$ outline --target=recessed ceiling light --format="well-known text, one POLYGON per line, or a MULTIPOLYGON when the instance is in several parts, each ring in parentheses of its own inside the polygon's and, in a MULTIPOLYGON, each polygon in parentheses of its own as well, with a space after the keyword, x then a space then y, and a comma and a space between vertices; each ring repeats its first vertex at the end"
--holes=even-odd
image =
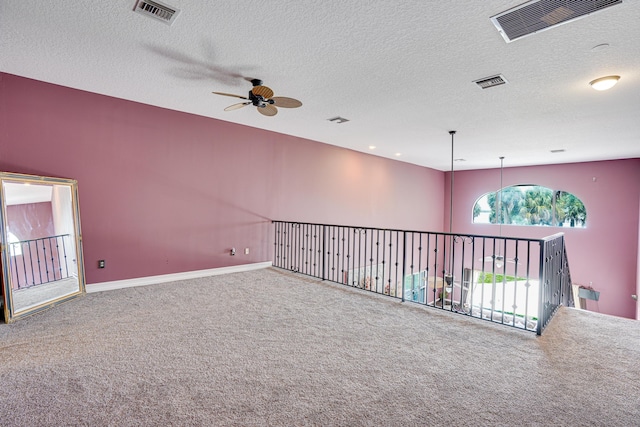
POLYGON ((589 83, 595 90, 601 91, 609 89, 613 87, 617 83, 621 76, 614 75, 610 75, 612 76, 607 76, 599 78, 594 80, 589 83))
POLYGON ((376 146, 372 145, 371 144, 368 148, 371 150, 377 149, 376 148, 376 146))
POLYGON ((400 156, 403 154, 399 153, 395 153, 395 156, 399 157, 400 156))

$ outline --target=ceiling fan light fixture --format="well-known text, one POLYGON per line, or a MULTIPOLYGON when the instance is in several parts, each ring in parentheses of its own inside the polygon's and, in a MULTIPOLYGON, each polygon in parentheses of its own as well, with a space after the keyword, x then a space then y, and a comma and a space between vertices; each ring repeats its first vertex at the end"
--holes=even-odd
POLYGON ((607 76, 593 80, 588 84, 594 89, 600 91, 607 90, 613 87, 619 80, 621 76, 615 75, 607 76))

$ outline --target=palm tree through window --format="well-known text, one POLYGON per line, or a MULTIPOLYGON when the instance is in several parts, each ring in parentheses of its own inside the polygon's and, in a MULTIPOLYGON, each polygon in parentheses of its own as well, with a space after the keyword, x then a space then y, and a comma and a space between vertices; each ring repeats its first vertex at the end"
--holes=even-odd
POLYGON ((583 202, 576 196, 566 191, 556 190, 537 185, 517 185, 504 188, 500 191, 485 194, 478 199, 473 208, 473 223, 483 224, 511 224, 509 225, 572 227, 582 228, 586 226, 587 213, 583 202), (498 206, 502 207, 499 213, 498 206))

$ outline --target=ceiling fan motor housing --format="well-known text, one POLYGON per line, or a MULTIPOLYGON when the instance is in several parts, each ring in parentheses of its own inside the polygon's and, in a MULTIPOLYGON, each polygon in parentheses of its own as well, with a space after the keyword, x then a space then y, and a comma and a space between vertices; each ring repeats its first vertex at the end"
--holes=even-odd
POLYGON ((253 105, 257 107, 262 107, 266 106, 264 97, 260 95, 256 95, 251 91, 249 91, 249 95, 248 96, 253 105))

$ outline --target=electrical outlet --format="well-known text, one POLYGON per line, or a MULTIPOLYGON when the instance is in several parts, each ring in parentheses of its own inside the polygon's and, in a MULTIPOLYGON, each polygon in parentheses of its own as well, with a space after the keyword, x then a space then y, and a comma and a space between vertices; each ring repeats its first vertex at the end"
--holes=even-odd
POLYGON ((231 256, 234 256, 236 254, 236 250, 235 248, 231 248, 230 253, 231 256))
POLYGON ((98 263, 98 268, 103 269, 101 268, 105 268, 105 260, 99 260, 98 263))
POLYGON ((245 248, 244 251, 245 255, 248 255, 250 251, 249 252, 249 248, 245 248))

